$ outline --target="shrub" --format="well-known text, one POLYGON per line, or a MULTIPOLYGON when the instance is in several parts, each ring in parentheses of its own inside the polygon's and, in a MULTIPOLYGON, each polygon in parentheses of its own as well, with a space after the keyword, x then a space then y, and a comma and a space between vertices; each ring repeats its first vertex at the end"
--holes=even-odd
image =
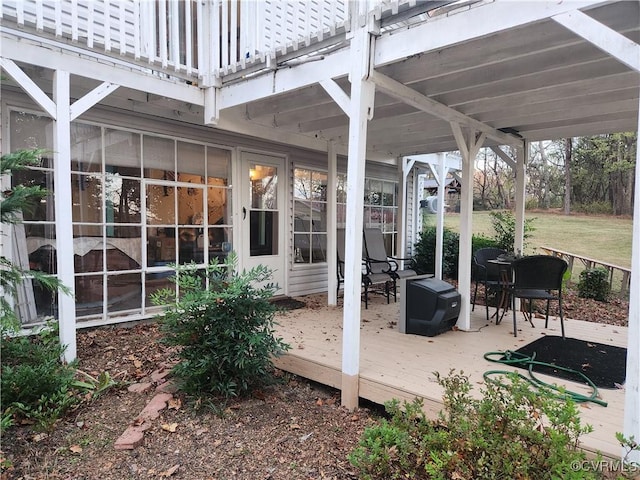
POLYGON ((550 396, 532 390, 527 382, 514 374, 509 375, 507 384, 486 382, 481 399, 473 398, 468 377, 452 373, 437 380, 444 389, 444 409, 437 420, 431 421, 424 416, 422 400, 417 399, 400 407, 397 399, 385 405, 390 418, 366 429, 357 447, 349 456, 350 462, 357 468, 364 479, 393 479, 406 478, 429 479, 479 479, 512 478, 541 480, 554 478, 573 479, 598 478, 594 472, 583 471, 575 472, 571 467, 585 458, 585 453, 578 449, 578 437, 591 429, 581 426, 576 405, 571 400, 559 401, 550 396))
MULTIPOLYGON (((51 428, 57 419, 63 416, 66 411, 81 402, 74 392, 76 368, 75 363, 65 364, 60 360, 64 350, 58 339, 56 327, 43 329, 36 336, 22 336, 12 337, 4 334, 0 339, 3 359, 2 363, 0 385, 0 409, 8 418, 14 413, 34 420, 40 428, 47 430, 51 428)), ((7 419, 7 427, 12 422, 7 419)))
POLYGON ((170 305, 161 318, 161 330, 167 344, 180 347, 179 352, 180 361, 172 370, 184 392, 197 396, 211 394, 229 397, 241 395, 266 382, 269 378, 273 355, 278 355, 289 348, 282 340, 274 336, 274 318, 277 308, 269 302, 275 290, 275 286, 268 282, 271 272, 263 265, 244 272, 236 272, 236 256, 232 253, 223 265, 214 261, 203 270, 196 269, 195 265, 177 266, 174 279, 180 295, 176 302, 174 289, 170 288, 158 291, 152 296, 156 305, 170 305), (205 284, 208 278, 208 289, 205 284))
MULTIPOLYGON (((513 213, 509 211, 495 211, 490 213, 492 226, 495 232, 494 239, 496 241, 497 247, 510 252, 515 252, 515 217, 513 213)), ((527 245, 526 240, 531 237, 532 233, 535 229, 532 224, 535 218, 531 218, 524 221, 524 241, 523 250, 527 245)))
POLYGON ((579 297, 584 298, 594 299, 598 301, 606 302, 610 291, 610 286, 608 278, 608 272, 605 268, 597 267, 596 268, 583 270, 580 274, 580 279, 578 283, 578 293, 579 297))
MULTIPOLYGON (((415 254, 413 258, 414 266, 419 273, 433 273, 435 269, 436 227, 427 227, 421 234, 419 240, 414 246, 415 254)), ((459 234, 450 230, 445 228, 443 232, 443 276, 454 279, 458 278, 459 234)), ((483 247, 496 246, 495 240, 482 236, 473 235, 472 240, 472 251, 474 252, 478 249, 483 247)))

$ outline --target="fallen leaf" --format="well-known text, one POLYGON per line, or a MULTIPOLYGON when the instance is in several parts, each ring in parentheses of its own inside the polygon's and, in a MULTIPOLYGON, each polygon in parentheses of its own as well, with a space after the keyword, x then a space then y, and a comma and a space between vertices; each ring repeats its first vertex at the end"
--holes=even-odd
POLYGON ((161 428, 164 430, 172 433, 176 431, 178 426, 178 423, 174 423, 176 422, 169 424, 163 424, 161 428))
POLYGON ((37 443, 45 439, 48 435, 45 433, 38 433, 32 437, 32 441, 37 443))
POLYGON ((171 409, 179 410, 181 408, 182 404, 181 399, 177 398, 171 398, 168 403, 168 408, 171 409))
POLYGON ((316 405, 321 406, 323 405, 323 400, 320 398, 318 398, 316 402, 316 405))
POLYGON ((292 430, 296 430, 301 428, 298 424, 294 423, 290 425, 290 427, 292 430))
POLYGON ((168 477, 174 474, 178 469, 180 465, 177 464, 167 470, 159 473, 159 476, 164 477, 168 477))
POLYGON ((135 368, 141 368, 143 364, 140 360, 134 360, 134 364, 135 368))
POLYGON ((69 449, 71 452, 79 454, 80 453, 83 451, 82 447, 78 445, 72 445, 69 449))

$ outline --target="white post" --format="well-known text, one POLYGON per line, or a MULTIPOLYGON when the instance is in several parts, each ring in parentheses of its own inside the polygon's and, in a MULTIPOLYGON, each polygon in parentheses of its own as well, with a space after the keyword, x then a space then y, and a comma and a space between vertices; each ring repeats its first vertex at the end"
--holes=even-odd
POLYGON ((63 357, 68 362, 73 360, 77 357, 76 336, 76 321, 74 283, 74 263, 73 234, 71 213, 72 209, 71 183, 70 138, 70 76, 68 72, 56 71, 54 75, 53 89, 56 108, 56 119, 54 123, 54 155, 55 213, 56 246, 57 264, 57 277, 65 286, 71 289, 72 295, 67 295, 59 290, 58 297, 58 308, 59 332, 61 344, 67 346, 63 357))
MULTIPOLYGON (((470 330, 470 295, 471 257, 470 253, 471 247, 473 203, 473 178, 475 154, 471 156, 469 151, 470 147, 464 151, 461 148, 462 160, 462 178, 460 198, 460 226, 459 249, 458 284, 458 290, 461 296, 461 308, 457 325, 462 330, 470 330)), ((474 131, 470 129, 469 136, 475 135, 474 131)), ((465 144, 469 145, 473 142, 471 139, 465 144)))
MULTIPOLYGON (((624 424, 623 433, 627 438, 634 437, 636 442, 640 441, 640 150, 636 149, 635 191, 636 195, 634 205, 631 272, 627 350, 624 415, 624 424)), ((640 451, 634 451, 627 460, 640 463, 640 451)))
MULTIPOLYGON (((407 245, 407 209, 406 205, 407 197, 407 187, 406 183, 408 174, 405 174, 404 161, 401 156, 397 161, 398 176, 400 181, 397 200, 398 204, 398 222, 397 243, 395 247, 395 251, 391 254, 403 259, 406 255, 407 245)), ((400 266, 404 269, 404 264, 400 266)))
POLYGON ((524 254, 524 224, 525 220, 526 186, 526 165, 529 161, 530 149, 530 144, 526 139, 523 143, 523 148, 517 148, 516 152, 515 185, 515 229, 514 248, 515 252, 524 254))
POLYGON ((446 153, 438 153, 438 162, 436 180, 438 184, 436 223, 436 232, 435 277, 442 280, 443 260, 444 214, 445 185, 448 169, 445 163, 446 153))
POLYGON ((374 84, 366 80, 368 73, 370 46, 370 36, 366 29, 358 28, 351 42, 351 47, 353 63, 351 71, 351 106, 350 111, 347 180, 347 200, 346 209, 344 302, 343 315, 342 374, 341 404, 349 409, 355 409, 358 405, 361 303, 361 269, 363 233, 364 184, 366 156, 367 122, 372 109, 375 89, 374 84))
POLYGON ((337 305, 337 241, 336 237, 337 221, 337 154, 334 143, 331 140, 328 144, 328 174, 327 197, 327 251, 328 273, 328 305, 337 305))

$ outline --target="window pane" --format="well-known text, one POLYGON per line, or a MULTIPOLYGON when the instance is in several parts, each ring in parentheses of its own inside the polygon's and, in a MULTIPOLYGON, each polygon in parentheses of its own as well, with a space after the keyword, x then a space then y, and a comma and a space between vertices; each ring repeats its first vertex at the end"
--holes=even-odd
POLYGON ((383 182, 383 200, 382 204, 388 206, 396 206, 396 184, 389 182, 383 182))
POLYGON ((312 236, 312 261, 315 263, 322 262, 326 262, 326 243, 327 239, 326 234, 321 234, 313 233, 312 236))
POLYGON ((139 268, 142 263, 142 249, 140 227, 124 226, 107 226, 107 233, 110 234, 106 239, 106 260, 107 270, 111 271, 122 270, 131 270, 139 268))
POLYGON ((175 200, 176 192, 175 187, 158 185, 147 185, 146 190, 146 211, 147 223, 151 225, 165 225, 172 226, 176 224, 175 205, 175 200))
POLYGON ((110 129, 105 129, 105 135, 104 139, 105 145, 105 166, 114 168, 106 170, 112 173, 119 173, 123 175, 135 177, 140 177, 141 158, 140 135, 135 133, 110 129))
POLYGON ((102 128, 95 126, 82 124, 73 122, 71 125, 71 168, 73 171, 88 172, 100 172, 102 169, 102 128))
POLYGON ((250 211, 250 256, 278 255, 278 211, 250 211))
POLYGON ((224 150, 212 147, 207 147, 207 171, 208 183, 212 184, 211 180, 216 179, 221 180, 221 185, 228 186, 229 171, 231 160, 231 152, 227 150, 224 150))
POLYGON ((294 263, 309 263, 311 246, 310 238, 310 234, 294 234, 294 263))
POLYGON ((76 276, 75 281, 76 305, 76 315, 80 317, 83 316, 101 314, 103 311, 103 300, 104 296, 103 289, 103 283, 104 279, 103 275, 84 275, 82 276, 76 276))
POLYGON ((21 112, 12 111, 10 120, 11 128, 11 133, 10 137, 11 143, 10 150, 15 151, 21 149, 31 149, 38 148, 53 151, 53 121, 47 117, 21 112))
POLYGON ((102 177, 98 175, 71 174, 72 200, 72 218, 74 222, 93 223, 100 223, 103 221, 102 214, 102 177))
POLYGON ((178 232, 179 250, 179 263, 183 264, 192 262, 201 263, 204 261, 204 252, 203 254, 204 239, 203 230, 194 228, 179 228, 178 232))
POLYGON ((327 201, 327 190, 328 178, 326 173, 318 172, 312 172, 312 199, 319 201, 327 201))
POLYGON ((226 204, 228 200, 227 189, 225 188, 208 188, 208 221, 209 225, 226 225, 231 223, 231 205, 226 204))
POLYGON ((180 173, 180 180, 195 183, 204 184, 205 168, 205 149, 203 145, 196 144, 179 141, 177 143, 177 168, 180 173))
POLYGON ((252 165, 250 169, 250 200, 251 208, 266 209, 277 209, 277 168, 270 166, 252 165))
POLYGON ((177 256, 175 233, 175 227, 159 228, 153 227, 147 229, 147 266, 161 266, 176 262, 177 256))
POLYGON ((309 232, 311 229, 311 211, 310 202, 306 201, 296 200, 294 203, 294 232, 309 232))
POLYGON ((100 272, 104 270, 103 251, 103 235, 102 237, 103 227, 100 225, 73 225, 74 245, 74 264, 76 273, 93 272, 100 272))
POLYGON ((164 272, 150 273, 145 275, 145 289, 146 291, 145 308, 154 308, 156 306, 151 299, 152 294, 158 290, 168 288, 175 291, 175 284, 169 279, 175 273, 172 271, 166 271, 164 272))
POLYGON ((310 199, 312 196, 312 192, 311 173, 309 170, 299 169, 294 169, 294 198, 301 199, 310 199))
POLYGON ((140 195, 141 183, 138 179, 123 178, 118 174, 107 173, 105 180, 106 221, 112 223, 141 223, 141 199, 140 195))
POLYGON ((48 195, 40 200, 32 209, 27 209, 23 211, 23 221, 46 221, 55 222, 54 205, 53 172, 44 170, 21 170, 15 172, 11 175, 12 187, 19 185, 23 185, 28 187, 35 186, 40 186, 48 191, 48 195))
POLYGON ((175 141, 170 139, 155 137, 146 135, 143 137, 144 155, 144 167, 145 177, 149 178, 167 180, 175 180, 175 141))
POLYGON ((111 275, 107 277, 107 300, 110 312, 129 310, 141 310, 142 300, 141 276, 140 272, 120 275, 111 275))
POLYGON ((204 189, 193 186, 195 187, 177 187, 178 199, 178 223, 182 225, 204 225, 204 189))

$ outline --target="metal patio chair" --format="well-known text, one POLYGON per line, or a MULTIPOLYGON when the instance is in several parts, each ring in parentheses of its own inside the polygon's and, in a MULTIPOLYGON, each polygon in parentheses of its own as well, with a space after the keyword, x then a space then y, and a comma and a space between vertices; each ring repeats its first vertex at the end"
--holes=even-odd
MULTIPOLYGON (((363 292, 362 296, 365 303, 365 309, 368 309, 369 293, 375 292, 382 293, 386 298, 388 304, 390 302, 391 281, 395 286, 395 279, 391 277, 388 273, 373 271, 369 266, 365 259, 362 260, 361 281, 363 292)), ((337 247, 337 296, 339 293, 340 285, 344 283, 345 233, 345 229, 338 228, 336 233, 337 247)), ((363 244, 363 252, 365 250, 363 244)))
POLYGON ((411 265, 413 261, 411 258, 401 258, 389 256, 387 253, 382 232, 379 228, 366 228, 363 230, 364 240, 364 254, 369 269, 375 273, 386 273, 392 277, 392 287, 395 302, 397 299, 397 280, 403 278, 409 278, 417 275, 417 272, 411 268, 400 268, 399 262, 409 262, 411 265))
POLYGON ((485 301, 487 322, 489 319, 489 292, 500 293, 503 287, 503 283, 501 277, 501 270, 499 265, 488 261, 497 259, 499 256, 507 253, 505 250, 493 247, 479 248, 473 256, 472 263, 472 280, 475 284, 472 300, 472 312, 475 308, 478 287, 479 283, 483 285, 485 290, 485 301))
POLYGON ((568 267, 567 262, 559 257, 544 255, 535 255, 517 259, 511 264, 513 272, 513 285, 510 289, 512 303, 514 330, 514 336, 517 336, 515 304, 515 298, 521 298, 529 301, 529 320, 533 327, 532 318, 532 300, 546 300, 545 328, 548 327, 550 301, 558 301, 562 336, 565 337, 562 303, 562 295, 563 277, 568 267))

